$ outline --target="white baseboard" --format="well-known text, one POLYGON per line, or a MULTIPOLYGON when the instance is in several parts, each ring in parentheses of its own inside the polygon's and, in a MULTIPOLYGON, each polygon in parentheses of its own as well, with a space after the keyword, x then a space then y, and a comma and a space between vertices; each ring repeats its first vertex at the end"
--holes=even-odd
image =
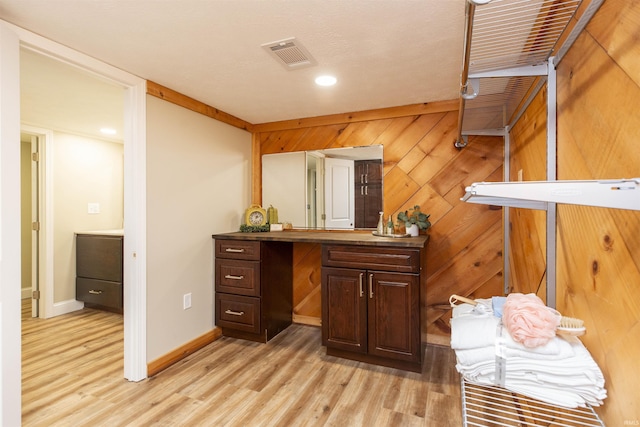
POLYGON ((53 304, 53 309, 51 315, 46 317, 53 317, 79 310, 84 309, 84 303, 73 299, 75 300, 69 300, 56 303, 53 304))
POLYGON ((32 289, 30 288, 21 288, 21 299, 26 299, 31 298, 32 294, 32 289))

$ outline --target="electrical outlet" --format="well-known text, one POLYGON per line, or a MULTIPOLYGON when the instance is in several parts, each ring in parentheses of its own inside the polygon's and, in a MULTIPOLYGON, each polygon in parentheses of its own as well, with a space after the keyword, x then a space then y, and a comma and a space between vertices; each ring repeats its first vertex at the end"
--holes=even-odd
POLYGON ((183 309, 185 310, 191 308, 192 302, 192 294, 190 293, 188 293, 183 295, 183 309))

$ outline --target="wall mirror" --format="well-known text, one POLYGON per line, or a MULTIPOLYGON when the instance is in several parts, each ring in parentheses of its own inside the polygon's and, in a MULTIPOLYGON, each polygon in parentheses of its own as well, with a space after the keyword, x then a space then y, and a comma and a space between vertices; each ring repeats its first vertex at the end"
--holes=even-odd
POLYGON ((271 205, 278 209, 279 222, 290 222, 294 228, 327 229, 372 229, 376 227, 382 206, 383 188, 383 145, 354 147, 270 154, 262 155, 262 203, 265 208, 271 205))

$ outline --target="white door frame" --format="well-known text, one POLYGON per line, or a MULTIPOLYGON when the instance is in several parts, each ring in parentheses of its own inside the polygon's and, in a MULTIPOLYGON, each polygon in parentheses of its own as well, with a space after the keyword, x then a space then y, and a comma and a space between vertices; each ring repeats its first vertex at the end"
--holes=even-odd
POLYGON ((17 35, 0 24, 0 335, 0 424, 10 426, 21 425, 21 306, 20 302, 21 286, 20 185, 20 160, 19 107, 20 97, 19 74, 19 41, 17 35))
POLYGON ((19 153, 19 134, 20 130, 19 109, 19 47, 24 47, 92 73, 97 77, 122 86, 125 90, 124 167, 125 230, 124 251, 124 304, 126 308, 124 318, 124 377, 131 381, 139 381, 147 377, 146 356, 146 81, 102 62, 6 22, 0 20, 0 130, 0 157, 2 173, 0 177, 0 205, 3 209, 0 225, 1 250, 0 255, 0 325, 2 336, 0 343, 2 372, 0 378, 0 407, 3 419, 10 425, 13 419, 9 410, 16 407, 20 416, 20 291, 20 271, 9 266, 10 257, 6 255, 10 248, 14 251, 20 247, 19 234, 13 231, 20 228, 19 207, 5 211, 5 207, 12 205, 19 190, 19 153), (14 345, 11 350, 4 346, 10 342, 14 345), (14 159, 14 147, 18 158, 14 159), (13 319, 17 311, 18 319, 13 319))

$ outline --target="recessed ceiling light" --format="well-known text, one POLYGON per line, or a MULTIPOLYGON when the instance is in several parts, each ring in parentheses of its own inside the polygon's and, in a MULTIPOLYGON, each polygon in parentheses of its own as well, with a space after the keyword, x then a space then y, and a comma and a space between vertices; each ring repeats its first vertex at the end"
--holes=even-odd
POLYGON ((101 127, 100 132, 106 135, 114 135, 118 132, 114 129, 110 128, 102 128, 101 127))
POLYGON ((330 86, 335 85, 337 81, 336 77, 328 75, 322 75, 324 76, 320 76, 315 79, 315 83, 321 86, 330 86))

